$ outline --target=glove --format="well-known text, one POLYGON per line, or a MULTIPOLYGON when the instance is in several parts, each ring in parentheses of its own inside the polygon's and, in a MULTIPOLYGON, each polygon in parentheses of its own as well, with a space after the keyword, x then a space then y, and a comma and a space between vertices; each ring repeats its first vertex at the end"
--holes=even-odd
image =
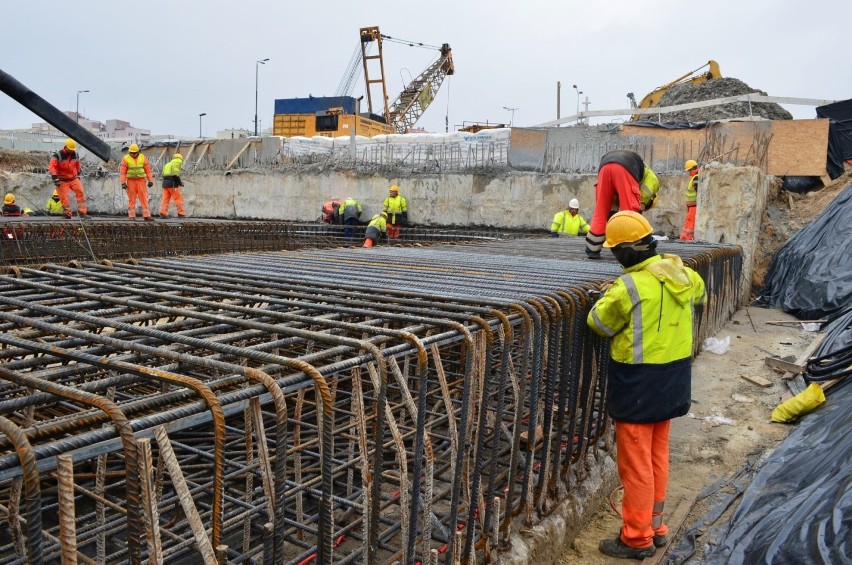
POLYGON ((550 237, 553 238, 557 238, 559 237, 559 233, 555 231, 551 231, 553 232, 550 232, 550 237))
POLYGON ((147 183, 147 187, 150 188, 152 187, 154 183, 152 183, 154 182, 149 180, 147 183))
POLYGON ((61 182, 58 177, 57 175, 52 175, 51 177, 55 186, 59 186, 61 182))
POLYGON ((125 190, 127 190, 128 186, 127 187, 127 183, 121 183, 121 188, 125 190))

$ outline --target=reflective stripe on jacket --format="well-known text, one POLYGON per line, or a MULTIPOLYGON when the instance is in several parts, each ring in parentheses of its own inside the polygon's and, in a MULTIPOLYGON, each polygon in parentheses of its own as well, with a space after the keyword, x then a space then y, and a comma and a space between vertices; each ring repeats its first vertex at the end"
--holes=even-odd
POLYGON ((140 153, 135 160, 131 155, 125 155, 121 161, 119 170, 120 176, 120 182, 124 183, 128 178, 132 179, 137 178, 146 178, 153 180, 150 165, 144 155, 140 153))
POLYGON ((694 306, 705 302, 705 286, 700 276, 674 255, 656 255, 626 271, 593 307, 587 318, 587 324, 596 334, 611 338, 608 395, 608 409, 611 416, 618 421, 645 423, 660 421, 685 414, 689 407, 694 306))
POLYGON ((399 195, 395 197, 386 197, 383 204, 383 211, 387 212, 389 216, 388 221, 393 224, 399 223, 396 220, 396 215, 407 212, 407 201, 403 196, 399 195))
POLYGON ((686 194, 686 203, 687 207, 696 206, 697 204, 698 180, 698 174, 694 174, 690 179, 687 187, 686 194))
POLYGON ((68 181, 73 180, 78 177, 81 169, 81 164, 77 154, 75 151, 68 152, 63 148, 52 155, 49 165, 49 175, 56 176, 62 181, 68 181))
POLYGON ((550 228, 551 232, 564 233, 574 235, 581 233, 587 233, 590 228, 582 216, 578 213, 572 216, 568 210, 564 210, 557 213, 554 217, 550 228))

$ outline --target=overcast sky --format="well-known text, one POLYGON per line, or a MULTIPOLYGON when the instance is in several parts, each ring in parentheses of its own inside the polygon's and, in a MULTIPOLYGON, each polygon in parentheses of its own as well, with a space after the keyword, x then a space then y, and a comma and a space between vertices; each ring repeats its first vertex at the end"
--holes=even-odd
MULTIPOLYGON (((74 110, 77 90, 91 90, 79 96, 81 113, 95 120, 123 119, 156 135, 198 136, 199 113, 205 112, 203 134, 208 137, 225 128, 254 128, 256 59, 271 58, 259 73, 259 117, 263 129, 271 125, 275 98, 334 95, 358 39, 359 27, 378 25, 384 35, 432 45, 451 44, 457 73, 448 80, 417 125, 441 133, 448 117, 450 132, 466 121, 508 122, 512 114, 502 107, 515 107, 514 126, 529 126, 556 118, 556 81, 562 82, 562 117, 573 114, 578 101, 573 83, 591 100, 590 110, 627 108, 627 91, 638 98, 714 58, 726 77, 735 77, 774 96, 832 99, 852 98, 852 74, 849 70, 849 43, 852 3, 848 0, 727 0, 700 2, 653 0, 392 1, 304 1, 240 0, 118 2, 114 0, 78 0, 74 2, 27 0, 3 2, 1 68, 60 109, 74 110)), ((437 52, 385 42, 385 69, 391 101, 402 90, 402 77, 416 76, 432 62, 437 52)), ((24 128, 41 119, 0 93, 0 129, 24 128)), ((813 106, 785 106, 798 118, 814 117, 813 106)), ((364 94, 363 78, 353 93, 364 94)))

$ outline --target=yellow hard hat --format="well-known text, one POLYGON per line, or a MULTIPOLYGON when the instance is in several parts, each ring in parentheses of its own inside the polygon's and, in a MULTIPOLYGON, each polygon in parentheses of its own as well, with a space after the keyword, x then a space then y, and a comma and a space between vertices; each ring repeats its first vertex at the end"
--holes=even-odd
POLYGON ((128 149, 128 151, 131 153, 135 153, 139 152, 139 147, 137 144, 133 143, 133 145, 132 143, 128 149))
POLYGON ((603 247, 610 248, 627 243, 634 243, 641 240, 653 232, 653 229, 649 222, 639 213, 631 211, 621 211, 612 216, 606 225, 606 240, 603 244, 603 247))
POLYGON ((385 218, 389 217, 388 216, 388 213, 383 211, 382 213, 381 211, 381 216, 385 218))
POLYGON ((65 142, 64 147, 69 150, 72 151, 76 151, 77 147, 77 146, 76 142, 72 139, 68 138, 65 142))
POLYGON ((4 198, 4 204, 13 204, 15 201, 15 196, 11 193, 7 193, 4 198))
POLYGON ((172 158, 179 159, 183 159, 182 155, 179 153, 175 153, 174 157, 172 158))
POLYGON ((389 189, 389 191, 392 191, 399 192, 399 187, 396 185, 392 185, 389 189))
POLYGON ((686 171, 688 171, 696 167, 698 167, 698 165, 697 161, 693 160, 687 160, 685 163, 684 167, 686 171))
POLYGON ((52 196, 59 196, 58 190, 54 190, 52 196))

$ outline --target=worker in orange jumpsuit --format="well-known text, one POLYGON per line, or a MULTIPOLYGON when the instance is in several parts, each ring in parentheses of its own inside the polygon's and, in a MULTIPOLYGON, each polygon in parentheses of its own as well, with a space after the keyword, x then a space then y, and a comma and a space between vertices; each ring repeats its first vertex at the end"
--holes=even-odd
POLYGON ((702 278, 675 255, 657 254, 651 224, 638 212, 624 211, 615 214, 606 225, 604 247, 610 248, 624 271, 594 305, 587 318, 587 324, 598 335, 611 339, 607 381, 606 411, 615 423, 618 473, 624 488, 622 507, 622 525, 619 538, 601 540, 598 550, 611 557, 641 559, 654 555, 656 548, 665 546, 668 529, 662 515, 666 498, 669 462, 669 432, 671 419, 688 413, 691 402, 691 373, 694 307, 704 305, 705 287, 702 278))
POLYGON ((643 160, 637 153, 627 150, 617 150, 606 153, 601 159, 596 187, 596 204, 586 241, 586 253, 589 258, 600 259, 602 245, 604 241, 607 221, 615 211, 629 211, 642 212, 642 199, 640 187, 646 168, 643 160))
POLYGON ((150 165, 144 155, 140 153, 138 145, 134 143, 128 148, 128 154, 122 158, 119 169, 120 181, 122 189, 126 190, 128 197, 128 217, 132 219, 136 218, 136 203, 137 197, 141 205, 143 220, 148 221, 153 220, 150 213, 147 188, 153 187, 153 177, 150 165))
POLYGON ((686 202, 687 212, 683 228, 679 236, 679 240, 685 240, 690 241, 695 239, 695 222, 697 207, 697 198, 699 179, 699 164, 694 160, 687 160, 684 167, 690 178, 687 186, 686 197, 686 202))
POLYGON ((75 141, 69 138, 61 149, 52 155, 49 165, 49 172, 57 191, 65 218, 72 218, 72 214, 69 199, 69 191, 74 193, 79 216, 83 218, 87 217, 87 206, 83 187, 79 177, 81 165, 76 149, 77 145, 75 141))

